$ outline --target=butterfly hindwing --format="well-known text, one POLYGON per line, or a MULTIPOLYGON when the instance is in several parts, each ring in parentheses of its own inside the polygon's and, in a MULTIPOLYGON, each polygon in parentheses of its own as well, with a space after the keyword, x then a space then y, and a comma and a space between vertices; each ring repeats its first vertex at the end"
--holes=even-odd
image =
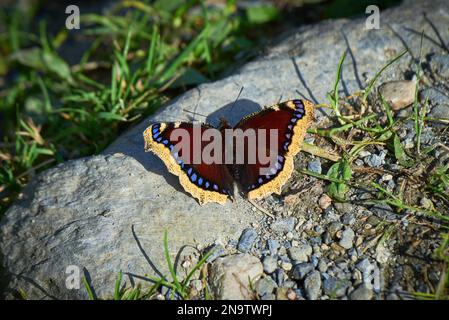
MULTIPOLYGON (((169 171, 178 176, 182 187, 194 197, 202 204, 209 202, 225 203, 232 192, 233 187, 233 179, 226 166, 223 162, 210 164, 204 163, 201 157, 196 161, 194 161, 194 152, 198 153, 202 151, 206 143, 201 141, 196 150, 193 146, 193 139, 195 139, 193 132, 194 125, 190 123, 180 122, 174 123, 156 123, 147 128, 144 133, 145 151, 151 151, 159 157, 164 163, 169 171), (192 152, 184 154, 181 148, 179 151, 180 139, 179 134, 182 130, 178 129, 183 129, 186 134, 186 138, 190 139, 187 144, 192 152)), ((200 125, 201 134, 207 129, 218 130, 206 125, 200 125)))
MULTIPOLYGON (((280 194, 281 188, 290 177, 294 169, 293 158, 300 150, 306 130, 310 123, 313 117, 313 104, 306 100, 291 100, 274 105, 244 118, 233 129, 241 129, 244 131, 248 129, 277 129, 277 150, 272 153, 276 156, 267 165, 260 163, 259 159, 253 164, 248 164, 236 165, 239 182, 244 192, 246 192, 249 199, 257 199, 274 192, 280 194), (263 172, 259 169, 265 168, 263 172)), ((268 155, 269 147, 269 140, 267 137, 265 148, 268 155)), ((259 141, 256 148, 260 149, 259 141)))

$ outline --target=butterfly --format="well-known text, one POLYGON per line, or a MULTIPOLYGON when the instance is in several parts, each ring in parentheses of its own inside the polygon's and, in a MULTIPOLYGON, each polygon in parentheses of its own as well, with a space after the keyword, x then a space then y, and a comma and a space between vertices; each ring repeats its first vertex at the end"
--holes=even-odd
POLYGON ((276 104, 244 117, 232 128, 225 120, 221 119, 220 127, 216 128, 208 124, 196 124, 185 122, 153 123, 143 133, 146 152, 151 151, 163 161, 169 172, 179 177, 182 187, 202 204, 213 202, 223 204, 234 195, 234 185, 237 184, 249 200, 258 199, 273 193, 281 194, 281 188, 290 177, 294 169, 293 158, 300 150, 306 130, 313 119, 314 105, 309 101, 302 99, 295 99, 276 104), (269 151, 273 151, 269 162, 262 163, 262 158, 250 159, 256 153, 265 153, 265 157, 269 151), (244 136, 240 145, 236 144, 236 136, 226 139, 228 133, 240 132, 244 136), (257 133, 265 132, 265 138, 269 130, 270 134, 269 139, 262 140, 262 135, 257 133), (201 157, 201 153, 211 155, 216 161, 201 157), (179 149, 181 135, 184 140, 184 149, 179 149), (251 135, 244 135, 252 132, 256 132, 254 141, 250 140, 251 135), (217 150, 210 152, 212 139, 217 150), (231 158, 231 162, 227 161, 226 157, 231 158), (252 148, 252 152, 247 151, 252 148))

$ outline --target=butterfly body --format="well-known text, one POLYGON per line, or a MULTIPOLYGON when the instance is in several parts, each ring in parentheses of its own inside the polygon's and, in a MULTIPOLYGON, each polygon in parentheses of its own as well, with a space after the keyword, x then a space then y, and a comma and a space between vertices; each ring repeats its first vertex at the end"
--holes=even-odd
POLYGON ((244 117, 236 126, 231 127, 227 121, 221 118, 218 129, 206 124, 196 126, 191 123, 182 122, 170 123, 156 123, 147 128, 144 133, 145 150, 153 152, 164 162, 170 172, 178 176, 182 187, 202 204, 209 202, 225 203, 233 194, 235 182, 250 200, 263 197, 271 193, 280 193, 282 187, 291 175, 293 168, 293 158, 299 151, 307 128, 313 117, 313 104, 305 100, 289 100, 244 117))

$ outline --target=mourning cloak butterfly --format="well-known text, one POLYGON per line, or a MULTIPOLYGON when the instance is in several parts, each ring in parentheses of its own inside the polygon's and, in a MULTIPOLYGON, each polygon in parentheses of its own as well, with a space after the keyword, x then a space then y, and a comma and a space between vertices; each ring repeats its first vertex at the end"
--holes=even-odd
POLYGON ((280 194, 281 188, 290 177, 294 168, 293 161, 294 156, 299 152, 307 128, 313 117, 313 104, 306 100, 290 100, 266 108, 243 118, 235 127, 231 128, 226 121, 222 120, 219 129, 206 124, 198 125, 184 122, 168 123, 156 123, 144 130, 145 151, 152 151, 164 162, 169 172, 179 177, 180 182, 184 189, 197 199, 202 204, 209 202, 225 203, 229 197, 233 196, 234 182, 236 182, 249 199, 257 199, 272 193, 280 194), (232 133, 239 132, 243 136, 242 143, 236 143, 236 135, 227 140, 228 132, 232 133), (254 159, 254 155, 266 154, 270 153, 270 162, 262 161, 261 157, 254 159), (255 135, 247 134, 255 131, 255 135), (258 132, 265 132, 264 136, 258 132))

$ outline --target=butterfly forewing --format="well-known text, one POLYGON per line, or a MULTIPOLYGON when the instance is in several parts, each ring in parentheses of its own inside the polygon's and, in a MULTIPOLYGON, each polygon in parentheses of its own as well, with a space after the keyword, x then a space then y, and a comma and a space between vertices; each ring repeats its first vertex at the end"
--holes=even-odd
MULTIPOLYGON (((195 125, 191 123, 178 122, 176 123, 157 123, 150 126, 144 133, 145 145, 145 149, 154 153, 164 162, 170 172, 178 176, 181 184, 185 190, 197 198, 200 203, 215 202, 223 203, 227 201, 228 196, 232 194, 233 178, 223 161, 223 152, 217 162, 202 155, 204 149, 211 141, 203 141, 202 137, 205 131, 208 130, 219 132, 218 130, 206 125, 195 125)), ((209 154, 214 156, 214 150, 209 154)), ((218 144, 224 145, 222 140, 218 144)))

